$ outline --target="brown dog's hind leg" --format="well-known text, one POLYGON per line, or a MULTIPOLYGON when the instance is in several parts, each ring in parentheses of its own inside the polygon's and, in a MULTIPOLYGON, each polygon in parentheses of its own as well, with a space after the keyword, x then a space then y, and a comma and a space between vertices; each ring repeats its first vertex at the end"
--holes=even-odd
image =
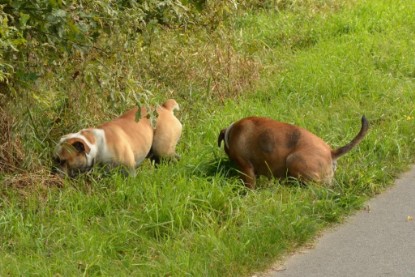
POLYGON ((302 154, 296 153, 292 153, 287 157, 286 164, 288 171, 288 175, 293 177, 302 181, 326 182, 326 179, 331 179, 332 175, 332 169, 327 167, 324 159, 317 157, 313 158, 312 161, 308 161, 302 154))
POLYGON ((248 161, 243 160, 239 158, 240 159, 235 159, 235 161, 237 164, 241 172, 241 177, 246 187, 250 188, 251 189, 255 189, 256 181, 255 171, 253 165, 248 161))
POLYGON ((243 169, 241 174, 242 180, 243 180, 245 185, 250 189, 255 189, 256 183, 256 179, 253 167, 247 167, 243 169))

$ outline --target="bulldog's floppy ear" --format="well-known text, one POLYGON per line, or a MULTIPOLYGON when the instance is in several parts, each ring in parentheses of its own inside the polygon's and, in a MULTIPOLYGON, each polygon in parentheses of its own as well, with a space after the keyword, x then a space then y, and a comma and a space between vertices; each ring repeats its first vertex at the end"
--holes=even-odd
POLYGON ((85 152, 85 147, 84 143, 83 143, 80 141, 74 141, 76 142, 72 143, 72 145, 76 150, 77 152, 81 153, 85 152))

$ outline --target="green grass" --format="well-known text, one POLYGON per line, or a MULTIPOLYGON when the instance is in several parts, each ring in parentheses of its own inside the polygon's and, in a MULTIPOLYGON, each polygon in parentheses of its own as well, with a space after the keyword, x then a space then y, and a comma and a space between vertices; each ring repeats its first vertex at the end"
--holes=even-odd
POLYGON ((187 95, 179 99, 182 109, 179 115, 185 125, 178 151, 183 158, 178 162, 154 168, 146 161, 140 168, 136 178, 126 178, 116 173, 103 177, 98 170, 73 181, 67 180, 62 188, 55 187, 18 189, 5 186, 0 187, 0 275, 29 275, 182 276, 243 276, 265 268, 284 253, 309 241, 325 227, 334 222, 340 222, 344 217, 360 207, 365 200, 392 184, 394 178, 414 161, 415 145, 414 141, 415 41, 415 7, 411 1, 378 1, 365 1, 313 13, 308 10, 286 11, 279 13, 266 11, 242 16, 235 25, 235 49, 257 59, 263 66, 258 86, 236 99, 225 99, 222 106, 213 101, 199 101, 187 95), (345 145, 359 131, 361 114, 366 115, 371 124, 370 132, 361 144, 339 161, 335 184, 329 188, 312 184, 308 186, 261 178, 255 191, 245 190, 236 171, 216 142, 219 130, 243 116, 262 115, 303 126, 321 137, 334 147, 345 145))

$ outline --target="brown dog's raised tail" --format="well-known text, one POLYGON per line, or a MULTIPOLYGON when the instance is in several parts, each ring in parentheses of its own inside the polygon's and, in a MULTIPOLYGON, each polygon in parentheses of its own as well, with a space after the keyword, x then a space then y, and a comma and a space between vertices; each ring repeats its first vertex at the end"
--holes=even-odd
POLYGON ((362 126, 359 132, 356 136, 351 142, 344 146, 332 151, 332 159, 336 159, 340 157, 348 152, 354 147, 361 142, 361 141, 365 136, 369 128, 369 123, 365 116, 363 115, 361 119, 362 126))
POLYGON ((225 134, 227 129, 225 128, 226 129, 222 129, 219 134, 218 139, 218 147, 221 147, 221 143, 225 138, 225 134))

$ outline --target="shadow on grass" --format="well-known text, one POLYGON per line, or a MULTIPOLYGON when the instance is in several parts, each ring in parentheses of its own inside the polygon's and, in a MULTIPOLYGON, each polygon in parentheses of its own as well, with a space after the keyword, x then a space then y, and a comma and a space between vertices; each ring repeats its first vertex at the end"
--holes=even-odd
MULTIPOLYGON (((192 168, 189 168, 190 170, 189 174, 204 178, 212 178, 216 176, 219 176, 225 180, 229 180, 229 181, 237 179, 240 183, 242 187, 243 185, 241 178, 241 173, 238 169, 236 164, 232 161, 227 158, 218 158, 220 157, 203 162, 192 168)), ((264 189, 268 188, 281 186, 292 187, 306 187, 306 184, 294 178, 290 177, 285 178, 281 179, 277 178, 270 178, 263 176, 256 176, 257 180, 256 189, 264 189)))

